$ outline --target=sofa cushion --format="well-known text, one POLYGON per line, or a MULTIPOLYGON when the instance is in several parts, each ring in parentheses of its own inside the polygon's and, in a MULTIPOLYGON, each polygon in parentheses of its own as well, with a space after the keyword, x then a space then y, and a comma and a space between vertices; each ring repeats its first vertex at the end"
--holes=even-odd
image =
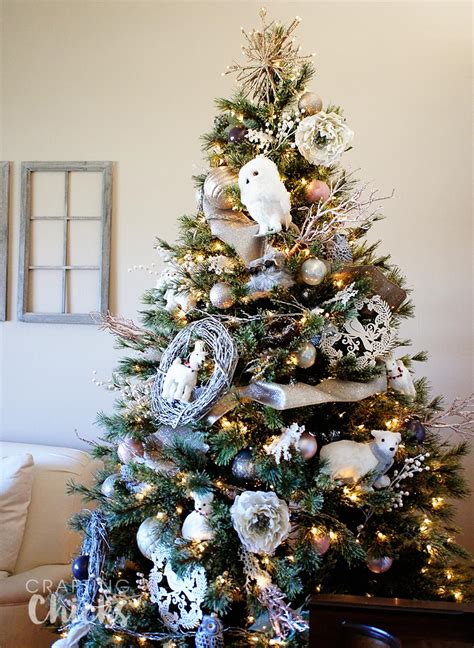
POLYGON ((34 458, 34 478, 31 498, 23 540, 15 567, 14 574, 20 573, 42 565, 70 563, 72 557, 77 551, 81 538, 68 527, 68 522, 72 515, 83 508, 83 501, 80 495, 66 496, 68 482, 74 481, 78 483, 91 484, 93 473, 102 465, 93 459, 84 451, 69 448, 0 441, 0 456, 14 456, 30 452, 34 458))
POLYGON ((19 455, 0 458, 0 570, 13 573, 21 546, 23 538, 31 496, 33 480, 33 458, 31 454, 27 453, 19 455))

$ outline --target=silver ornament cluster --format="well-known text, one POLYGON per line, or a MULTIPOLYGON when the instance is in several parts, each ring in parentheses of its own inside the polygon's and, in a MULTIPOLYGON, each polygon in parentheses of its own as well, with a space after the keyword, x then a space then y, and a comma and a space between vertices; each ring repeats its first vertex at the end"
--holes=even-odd
POLYGON ((199 420, 211 408, 214 403, 231 384, 238 359, 236 347, 226 328, 215 318, 210 317, 191 323, 180 331, 163 354, 153 387, 152 394, 152 405, 155 416, 163 425, 169 425, 173 428, 199 420), (193 346, 196 339, 204 341, 210 353, 214 366, 214 371, 206 383, 200 385, 199 391, 195 390, 189 402, 165 399, 162 394, 164 380, 169 368, 176 358, 188 357, 189 351, 193 346))

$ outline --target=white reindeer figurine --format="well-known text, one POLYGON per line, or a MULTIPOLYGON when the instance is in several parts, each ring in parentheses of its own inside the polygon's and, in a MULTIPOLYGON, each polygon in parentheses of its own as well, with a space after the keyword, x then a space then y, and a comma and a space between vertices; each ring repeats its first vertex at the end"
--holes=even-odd
POLYGON ((193 391, 197 383, 197 375, 198 371, 206 359, 207 353, 204 348, 204 341, 197 340, 187 363, 183 364, 181 358, 176 358, 167 371, 162 390, 162 396, 168 400, 178 400, 184 402, 189 402, 193 391))

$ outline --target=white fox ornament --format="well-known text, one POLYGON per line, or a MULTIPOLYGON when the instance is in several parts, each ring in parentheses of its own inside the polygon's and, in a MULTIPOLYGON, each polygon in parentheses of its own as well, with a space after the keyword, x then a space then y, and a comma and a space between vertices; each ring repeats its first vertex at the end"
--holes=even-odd
POLYGON ((243 166, 240 170, 238 180, 240 191, 241 201, 247 209, 250 215, 260 226, 258 236, 263 236, 267 234, 281 231, 282 227, 288 228, 291 222, 291 203, 289 194, 280 178, 279 172, 275 163, 264 156, 258 156, 243 166))

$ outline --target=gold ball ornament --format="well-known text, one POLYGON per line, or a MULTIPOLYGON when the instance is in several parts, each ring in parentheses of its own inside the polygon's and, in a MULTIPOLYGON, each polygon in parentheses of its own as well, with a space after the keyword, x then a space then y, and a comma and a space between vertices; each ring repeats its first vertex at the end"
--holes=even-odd
POLYGON ((155 550, 159 543, 159 539, 162 527, 155 517, 149 517, 143 521, 137 532, 136 539, 139 550, 146 558, 151 559, 152 552, 155 550))
POLYGON ((226 309, 232 306, 234 302, 232 291, 230 285, 224 282, 218 282, 212 286, 209 295, 210 300, 212 305, 217 308, 222 309, 226 309))
POLYGON ((318 447, 317 441, 314 435, 307 431, 302 433, 299 442, 299 451, 302 457, 307 461, 314 457, 316 454, 318 447))
POLYGON ((314 115, 315 114, 322 110, 323 104, 322 99, 316 94, 312 92, 305 92, 301 97, 298 102, 298 107, 301 113, 302 113, 306 116, 314 115))
POLYGON ((326 264, 321 260, 317 258, 309 258, 302 263, 301 270, 301 280, 305 283, 312 286, 318 285, 322 282, 328 271, 326 264))
POLYGON ((305 197, 310 203, 323 202, 329 198, 330 194, 330 190, 328 185, 324 181, 313 179, 305 186, 304 193, 305 197))
POLYGON ((296 353, 296 358, 298 367, 305 369, 309 368, 314 365, 316 358, 316 354, 317 352, 315 346, 310 342, 306 342, 296 353))
POLYGON ((229 187, 237 182, 237 175, 226 166, 222 166, 211 170, 207 176, 204 185, 204 196, 213 207, 220 209, 231 209, 233 205, 231 198, 226 193, 226 191, 229 187))

